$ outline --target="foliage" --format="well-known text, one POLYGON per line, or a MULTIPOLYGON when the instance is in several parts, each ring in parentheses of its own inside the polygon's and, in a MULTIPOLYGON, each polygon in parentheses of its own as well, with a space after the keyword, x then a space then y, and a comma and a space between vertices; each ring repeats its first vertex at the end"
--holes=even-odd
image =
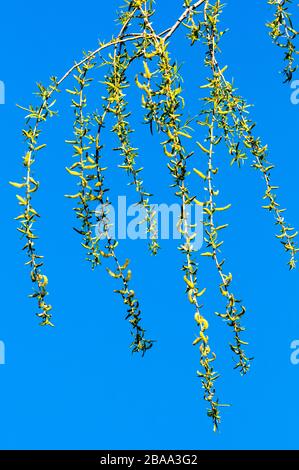
MULTIPOLYGON (((128 174, 130 184, 136 192, 137 204, 145 210, 146 216, 143 222, 150 237, 149 250, 155 256, 159 250, 158 237, 154 211, 151 205, 151 195, 143 181, 142 169, 138 164, 139 153, 132 143, 133 128, 130 122, 131 113, 127 99, 127 89, 132 86, 140 92, 144 119, 152 134, 156 132, 161 137, 161 144, 172 179, 172 187, 181 207, 181 214, 177 224, 183 240, 179 248, 183 258, 182 271, 187 297, 193 308, 197 335, 193 344, 199 348, 200 377, 214 430, 218 428, 220 421, 220 404, 216 391, 216 381, 219 376, 215 369, 216 355, 211 349, 208 333, 209 323, 201 303, 206 290, 199 278, 199 260, 193 242, 195 236, 194 229, 186 216, 192 203, 202 206, 204 214, 205 249, 200 255, 211 259, 219 276, 219 290, 224 302, 222 312, 216 313, 232 330, 232 340, 229 346, 235 357, 234 367, 244 374, 249 371, 251 360, 246 351, 247 342, 243 340, 245 307, 235 294, 232 286, 233 276, 226 268, 222 252, 223 242, 220 235, 229 225, 218 221, 219 216, 229 210, 230 206, 225 200, 218 203, 220 192, 217 186, 218 169, 215 163, 215 157, 221 145, 225 145, 232 164, 236 164, 241 168, 249 159, 252 167, 261 173, 265 185, 264 208, 274 214, 275 222, 280 231, 277 235, 289 257, 289 269, 295 268, 297 247, 295 241, 297 233, 286 221, 276 195, 277 186, 272 183, 271 172, 273 165, 268 162, 268 148, 255 133, 255 124, 249 116, 248 105, 225 75, 227 68, 220 63, 220 42, 224 32, 219 26, 223 7, 219 0, 185 0, 183 13, 174 25, 161 33, 157 33, 153 25, 153 0, 127 0, 119 15, 120 31, 118 36, 105 43, 100 43, 97 49, 86 54, 59 79, 53 76, 49 87, 38 84, 39 106, 27 108, 27 125, 23 132, 27 146, 23 160, 26 173, 22 183, 10 183, 23 192, 16 196, 24 212, 16 218, 20 221, 19 230, 24 238, 34 291, 31 296, 37 299, 41 325, 52 325, 51 306, 46 302, 48 278, 43 272, 43 262, 35 247, 36 236, 35 227, 39 215, 33 206, 32 198, 40 186, 33 176, 35 160, 45 145, 40 143, 41 127, 54 114, 55 96, 61 89, 61 85, 73 75, 74 87, 67 90, 74 113, 73 137, 66 142, 72 146, 74 162, 67 170, 77 181, 77 193, 66 196, 75 202, 74 211, 80 225, 76 229, 81 238, 81 244, 93 269, 104 263, 109 274, 121 284, 115 292, 119 294, 126 308, 126 317, 130 324, 132 337, 131 351, 144 353, 153 346, 153 341, 148 339, 143 324, 139 302, 131 285, 130 260, 119 261, 118 242, 110 234, 109 210, 111 206, 105 178, 103 130, 109 116, 113 121, 111 129, 118 143, 116 149, 122 160, 118 166, 128 174), (178 64, 172 59, 169 48, 171 38, 180 27, 185 28, 190 43, 205 49, 206 83, 201 86, 206 93, 196 119, 197 125, 205 131, 206 137, 198 141, 188 119, 184 118, 184 100, 178 64), (87 89, 93 82, 92 72, 100 65, 106 69, 103 83, 107 91, 102 103, 102 111, 87 112, 87 89), (133 62, 141 63, 142 70, 131 84, 128 73, 133 62), (195 195, 190 189, 190 182, 195 177, 199 190, 195 195), (203 188, 208 197, 201 202, 198 194, 203 188), (192 174, 187 169, 191 160, 194 167, 192 174), (96 211, 98 204, 103 209, 96 211)), ((295 41, 297 34, 293 27, 289 10, 290 0, 268 0, 275 9, 274 20, 267 24, 273 42, 285 50, 284 78, 289 82, 297 68, 295 61, 295 41)))
POLYGON ((295 41, 299 33, 294 29, 291 17, 292 16, 289 10, 289 7, 293 0, 268 0, 268 3, 275 8, 274 19, 270 22, 266 24, 270 30, 269 34, 275 44, 284 50, 284 57, 285 65, 282 73, 285 75, 285 81, 288 82, 292 80, 294 74, 298 68, 298 64, 296 60, 296 56, 298 53, 296 46, 295 41))

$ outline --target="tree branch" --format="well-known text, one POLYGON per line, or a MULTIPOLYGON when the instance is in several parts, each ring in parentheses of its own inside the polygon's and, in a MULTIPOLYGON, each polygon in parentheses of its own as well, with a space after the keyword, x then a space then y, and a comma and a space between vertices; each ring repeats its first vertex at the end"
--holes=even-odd
MULTIPOLYGON (((120 33, 116 39, 102 45, 82 59, 82 60, 76 63, 58 80, 57 85, 61 85, 70 74, 78 67, 79 67, 96 56, 98 53, 107 48, 119 44, 131 41, 144 37, 144 33, 140 34, 133 33, 125 37, 121 37, 121 35, 125 29, 123 26, 120 33)), ((201 5, 207 1, 205 0, 198 0, 198 1, 186 9, 178 19, 173 26, 160 33, 158 37, 164 37, 165 41, 169 39, 180 26, 182 23, 192 11, 194 11, 201 5), (165 32, 167 34, 164 36, 165 32)), ((54 91, 54 89, 50 95, 51 96, 54 91)))
POLYGON ((187 17, 191 12, 196 10, 199 6, 206 2, 206 0, 198 0, 198 1, 186 9, 178 19, 174 25, 169 29, 169 31, 164 38, 165 41, 169 39, 175 31, 179 28, 181 24, 187 17))
POLYGON ((135 34, 127 37, 116 39, 102 45, 82 59, 80 62, 76 63, 60 78, 58 82, 57 81, 58 86, 78 67, 79 67, 91 59, 98 54, 98 53, 107 48, 122 43, 135 40, 139 38, 143 38, 145 34, 135 34))

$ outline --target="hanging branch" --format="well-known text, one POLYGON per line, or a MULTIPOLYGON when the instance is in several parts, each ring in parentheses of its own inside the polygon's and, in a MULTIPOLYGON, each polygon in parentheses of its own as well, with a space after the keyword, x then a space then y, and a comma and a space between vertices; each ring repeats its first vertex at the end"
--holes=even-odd
POLYGON ((132 182, 139 197, 138 205, 144 210, 147 233, 150 239, 149 248, 152 254, 157 254, 159 247, 157 240, 157 233, 155 221, 155 215, 150 202, 151 194, 144 189, 143 181, 141 177, 142 168, 136 168, 136 160, 138 156, 137 149, 133 147, 130 141, 130 135, 134 132, 128 121, 130 114, 127 110, 127 103, 125 99, 124 89, 129 86, 125 76, 126 71, 131 63, 132 58, 125 52, 113 57, 113 71, 111 75, 106 77, 105 82, 107 86, 110 106, 109 111, 115 116, 116 123, 112 129, 119 141, 119 146, 115 150, 119 151, 124 158, 123 163, 118 166, 126 171, 132 179, 132 182))
POLYGON ((89 156, 89 150, 91 145, 89 133, 90 129, 91 119, 90 115, 85 116, 84 111, 88 102, 84 93, 86 87, 92 82, 92 78, 87 78, 88 72, 96 66, 93 60, 82 65, 82 68, 77 67, 77 75, 73 75, 78 85, 72 90, 67 90, 72 96, 72 105, 74 109, 75 116, 74 129, 74 140, 67 141, 73 148, 75 161, 70 168, 66 168, 69 174, 79 179, 79 192, 74 195, 68 195, 65 197, 78 200, 75 210, 76 216, 81 223, 79 229, 75 229, 83 238, 82 245, 88 252, 87 260, 91 262, 93 268, 100 263, 100 259, 97 240, 94 234, 93 215, 89 204, 93 202, 92 192, 89 183, 89 176, 85 175, 88 170, 93 170, 97 168, 96 162, 89 156))
POLYGON ((81 222, 81 228, 76 230, 83 238, 82 246, 89 252, 87 260, 91 262, 93 268, 100 264, 102 258, 111 258, 114 262, 115 266, 114 270, 107 268, 109 275, 120 280, 122 284, 122 288, 116 292, 120 293, 123 301, 127 308, 127 317, 132 327, 133 340, 131 347, 133 352, 145 352, 152 347, 153 341, 145 339, 145 331, 141 325, 141 312, 134 291, 130 289, 129 282, 131 275, 131 271, 127 269, 129 264, 129 259, 122 266, 116 254, 117 242, 110 237, 109 205, 109 199, 104 197, 107 190, 104 186, 104 178, 103 173, 106 169, 101 167, 100 154, 102 147, 100 143, 101 131, 111 103, 104 107, 103 115, 94 114, 85 116, 84 111, 87 101, 84 91, 92 80, 86 77, 88 72, 95 66, 95 62, 88 62, 77 68, 78 75, 74 76, 78 86, 73 90, 67 90, 72 95, 77 96, 77 102, 73 97, 72 105, 75 109, 74 140, 67 142, 72 144, 74 151, 74 156, 77 160, 67 171, 72 175, 79 179, 79 193, 67 197, 78 200, 75 210, 77 217, 81 222), (97 134, 95 139, 89 129, 94 122, 97 127, 97 134), (96 202, 100 205, 101 209, 92 210, 90 206, 96 202), (105 250, 101 250, 100 243, 103 239, 107 240, 105 250), (95 153, 91 154, 91 148, 95 145, 95 153), (98 233, 94 235, 96 229, 98 233))
POLYGON ((23 250, 25 250, 29 261, 25 264, 30 266, 31 270, 30 275, 34 288, 34 292, 29 296, 37 299, 39 311, 37 315, 41 320, 41 326, 49 325, 53 326, 51 319, 51 305, 47 303, 46 298, 48 294, 47 290, 48 280, 47 276, 42 272, 43 262, 43 257, 36 252, 35 241, 38 237, 35 233, 34 226, 39 215, 33 206, 32 201, 33 195, 38 189, 40 183, 34 179, 33 172, 33 166, 36 160, 38 153, 47 145, 38 143, 41 133, 40 124, 45 122, 48 118, 54 116, 55 112, 52 109, 56 101, 50 101, 51 95, 58 90, 59 85, 56 78, 52 77, 50 86, 46 89, 42 84, 38 84, 38 95, 41 101, 41 105, 37 107, 21 108, 28 112, 26 117, 27 121, 27 127, 22 132, 26 142, 27 150, 23 159, 23 164, 26 169, 26 175, 23 179, 22 183, 11 182, 10 184, 19 189, 24 189, 24 195, 17 195, 19 205, 23 208, 23 212, 15 219, 21 222, 18 230, 26 240, 23 250))
POLYGON ((223 207, 216 205, 216 199, 220 192, 214 187, 214 178, 218 172, 218 168, 214 167, 214 154, 222 139, 221 134, 217 136, 217 122, 221 113, 222 98, 221 87, 219 80, 219 73, 215 67, 216 55, 221 34, 218 30, 217 25, 219 21, 219 16, 221 12, 221 4, 217 0, 212 6, 209 1, 205 3, 204 16, 204 22, 201 28, 201 32, 207 47, 207 52, 205 60, 205 64, 211 71, 212 77, 208 79, 208 84, 201 88, 210 88, 210 97, 204 99, 209 107, 201 113, 207 117, 204 122, 198 123, 208 128, 208 135, 207 142, 210 147, 207 148, 198 142, 198 145, 204 154, 208 154, 208 168, 205 176, 200 171, 195 170, 207 183, 206 189, 209 195, 209 200, 203 204, 205 214, 208 220, 204 222, 206 236, 205 240, 207 245, 208 251, 201 255, 208 256, 213 259, 220 278, 220 292, 226 299, 226 310, 224 314, 217 314, 226 321, 229 326, 233 329, 234 335, 234 344, 229 345, 238 359, 235 368, 240 369, 241 374, 245 374, 250 369, 250 360, 245 353, 244 346, 248 344, 242 340, 239 334, 245 330, 241 323, 242 318, 245 313, 246 309, 235 296, 231 290, 232 277, 232 273, 224 274, 224 265, 225 261, 219 259, 223 242, 219 240, 219 232, 227 228, 229 224, 225 224, 217 226, 214 219, 216 213, 225 211, 230 208, 230 204, 223 207))
POLYGON ((91 137, 90 141, 95 145, 95 152, 92 156, 92 160, 96 162, 96 176, 89 179, 94 179, 94 188, 91 192, 92 199, 97 200, 99 207, 96 211, 97 243, 106 239, 105 249, 99 248, 99 255, 109 260, 113 260, 114 265, 111 269, 106 267, 108 273, 112 278, 120 280, 122 285, 120 289, 114 291, 121 295, 124 304, 127 308, 127 314, 126 319, 130 322, 132 330, 131 332, 133 339, 131 346, 132 352, 141 352, 143 356, 153 345, 153 341, 147 339, 145 335, 146 331, 141 324, 142 320, 140 307, 135 292, 130 286, 132 271, 128 268, 131 261, 127 259, 124 264, 121 264, 116 253, 118 242, 110 235, 111 223, 109 216, 110 203, 105 186, 104 175, 105 168, 101 167, 101 151, 103 147, 101 143, 101 135, 103 127, 104 116, 107 112, 107 105, 104 109, 104 114, 101 116, 94 114, 94 120, 97 126, 97 134, 95 139, 91 137))
MULTIPOLYGON (((120 152, 121 156, 124 158, 123 163, 118 166, 126 171, 132 180, 130 184, 134 186, 139 199, 137 205, 144 210, 145 217, 143 221, 146 225, 147 234, 150 240, 149 245, 149 249, 152 254, 156 255, 159 249, 159 245, 157 241, 157 230, 154 210, 150 204, 150 200, 151 194, 145 190, 141 176, 143 168, 136 168, 136 160, 138 156, 138 149, 133 147, 130 138, 134 131, 131 127, 128 120, 131 115, 126 100, 125 90, 131 86, 127 78, 127 72, 133 61, 142 56, 143 52, 146 47, 147 39, 145 35, 141 41, 135 43, 135 50, 130 53, 127 49, 125 43, 120 43, 114 46, 114 53, 107 65, 110 65, 111 70, 110 74, 105 77, 105 83, 108 92, 109 112, 113 114, 116 122, 112 130, 117 137, 120 145, 115 150, 120 152)), ((128 6, 128 11, 122 11, 119 17, 119 22, 123 25, 119 37, 120 38, 124 37, 131 21, 137 17, 138 7, 134 5, 134 2, 127 2, 128 6)))
POLYGON ((180 107, 182 102, 181 89, 178 80, 178 71, 176 66, 171 63, 170 58, 165 41, 160 39, 156 34, 149 20, 146 12, 141 7, 140 9, 144 16, 146 26, 153 36, 153 42, 156 52, 153 56, 159 56, 158 69, 161 80, 158 90, 154 92, 152 83, 143 84, 136 80, 137 85, 147 93, 142 99, 143 107, 147 110, 146 121, 154 121, 157 127, 165 136, 166 140, 162 142, 164 152, 169 160, 168 167, 173 178, 173 186, 181 204, 181 214, 178 224, 178 228, 183 236, 184 242, 179 248, 186 258, 183 266, 184 278, 188 298, 195 310, 195 320, 200 332, 192 344, 196 345, 200 343, 200 364, 203 370, 197 373, 201 379, 204 392, 204 399, 209 403, 207 414, 212 419, 215 432, 221 420, 219 409, 222 406, 216 398, 215 382, 219 376, 213 366, 216 356, 211 350, 207 333, 209 325, 207 320, 202 316, 202 306, 199 301, 207 289, 199 290, 198 285, 198 264, 195 258, 195 250, 192 241, 196 235, 194 231, 194 226, 190 226, 187 215, 189 206, 193 200, 186 185, 187 169, 187 161, 192 154, 187 154, 182 138, 192 138, 188 133, 188 124, 182 124, 180 107), (159 98, 157 105, 152 104, 159 98))
POLYGON ((289 10, 289 6, 292 2, 292 0, 268 0, 268 4, 275 8, 274 17, 272 21, 267 23, 267 27, 270 29, 269 34, 271 38, 276 45, 284 50, 284 59, 285 65, 282 72, 285 77, 284 83, 292 81, 293 75, 298 70, 298 63, 296 63, 296 55, 299 53, 296 47, 295 41, 299 33, 294 28, 289 10))

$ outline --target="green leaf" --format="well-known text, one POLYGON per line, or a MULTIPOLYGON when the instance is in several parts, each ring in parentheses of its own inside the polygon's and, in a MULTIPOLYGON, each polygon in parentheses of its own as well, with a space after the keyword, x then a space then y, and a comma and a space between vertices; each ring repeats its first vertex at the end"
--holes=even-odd
POLYGON ((206 180, 206 176, 199 170, 195 168, 193 168, 193 171, 200 177, 204 180, 206 180))
POLYGON ((14 187, 18 188, 22 188, 27 185, 25 184, 27 183, 23 183, 11 182, 10 180, 9 184, 14 187))
POLYGON ((200 142, 196 142, 197 144, 204 153, 210 154, 210 150, 204 147, 200 142))

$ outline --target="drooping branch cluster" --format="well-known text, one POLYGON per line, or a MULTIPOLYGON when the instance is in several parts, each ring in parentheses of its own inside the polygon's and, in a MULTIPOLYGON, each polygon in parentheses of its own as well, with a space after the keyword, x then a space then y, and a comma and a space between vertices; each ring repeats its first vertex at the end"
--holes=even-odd
POLYGON ((125 97, 125 89, 130 86, 126 77, 126 72, 133 60, 140 55, 139 49, 135 55, 131 56, 126 49, 122 50, 120 45, 120 53, 114 53, 111 65, 112 67, 112 74, 107 76, 105 83, 107 86, 108 92, 109 112, 114 114, 116 122, 112 130, 118 138, 119 146, 115 149, 121 153, 124 161, 118 166, 126 171, 132 180, 130 184, 134 186, 139 198, 138 205, 144 210, 147 233, 150 239, 149 248, 153 255, 157 254, 159 247, 157 240, 157 231, 155 214, 150 203, 151 194, 144 189, 142 177, 142 167, 136 169, 136 160, 138 157, 138 149, 133 147, 130 136, 133 132, 129 122, 130 113, 127 108, 127 103, 125 97))
POLYGON ((72 98, 72 105, 75 109, 74 140, 67 142, 72 144, 76 161, 67 171, 79 179, 79 192, 73 195, 68 195, 69 198, 77 200, 76 215, 81 224, 76 230, 83 238, 81 245, 88 251, 87 260, 91 262, 93 268, 102 263, 102 259, 111 261, 112 265, 106 268, 110 276, 121 281, 121 288, 115 291, 120 294, 127 309, 126 319, 128 319, 131 325, 133 339, 131 346, 133 352, 145 352, 152 347, 153 342, 145 338, 145 331, 141 325, 141 313, 135 293, 130 286, 131 272, 128 268, 130 262, 127 258, 124 264, 120 263, 116 251, 118 243, 110 234, 111 224, 109 216, 110 204, 105 185, 104 173, 107 168, 101 166, 101 152, 103 151, 102 136, 105 121, 112 105, 109 98, 103 107, 103 112, 100 116, 96 111, 91 115, 84 113, 87 103, 87 99, 84 90, 93 79, 87 77, 87 73, 94 67, 95 63, 89 61, 77 68, 77 73, 74 77, 78 85, 72 90, 67 90, 72 96, 77 95, 77 99, 72 98), (91 132, 96 128, 96 133, 91 132))
MULTIPOLYGON (((280 227, 280 232, 277 236, 289 255, 289 266, 291 270, 296 267, 296 252, 298 251, 295 241, 297 234, 294 230, 285 220, 284 215, 285 209, 280 206, 277 200, 276 190, 279 188, 271 182, 271 175, 274 165, 268 161, 268 147, 262 143, 261 139, 254 135, 254 129, 256 125, 250 118, 248 111, 249 106, 243 98, 238 95, 232 83, 225 78, 226 65, 222 69, 217 58, 217 54, 213 54, 213 57, 211 65, 214 70, 214 81, 205 86, 212 89, 216 87, 218 96, 219 108, 217 119, 218 126, 221 130, 223 135, 222 138, 225 142, 228 148, 231 159, 231 164, 237 163, 241 167, 250 154, 253 167, 261 172, 265 183, 265 192, 263 198, 268 202, 262 207, 274 214, 276 224, 280 227)), ((214 21, 210 15, 205 15, 213 23, 217 23, 222 9, 221 3, 219 1, 215 6, 217 14, 214 21)), ((204 33, 206 25, 204 22, 199 22, 198 30, 201 31, 200 38, 205 37, 204 33)), ((224 33, 218 31, 218 41, 224 33)), ((205 5, 207 11, 211 2, 206 2, 205 5)), ((192 25, 195 20, 192 18, 192 25)))
MULTIPOLYGON (((130 260, 120 261, 118 242, 112 230, 110 213, 112 204, 109 197, 109 183, 105 171, 111 163, 106 155, 104 130, 108 129, 114 134, 117 144, 115 149, 123 160, 117 165, 127 173, 130 185, 135 189, 136 203, 144 212, 144 218, 151 254, 157 254, 159 248, 156 216, 139 161, 142 157, 133 140, 132 116, 126 91, 135 83, 140 92, 145 121, 152 134, 158 134, 172 180, 172 187, 181 209, 177 226, 182 238, 179 249, 183 257, 182 269, 185 291, 193 310, 197 333, 193 344, 198 346, 200 367, 198 371, 208 408, 207 412, 216 431, 220 422, 220 404, 216 391, 216 382, 219 376, 214 367, 216 355, 211 348, 209 318, 201 302, 206 291, 199 273, 201 255, 212 260, 219 278, 219 289, 224 302, 223 311, 216 313, 232 329, 233 339, 229 345, 234 357, 234 365, 243 375, 250 369, 250 360, 246 351, 247 343, 243 340, 245 307, 233 291, 233 275, 227 270, 222 252, 223 244, 221 234, 229 225, 220 219, 231 206, 225 202, 218 203, 220 192, 217 186, 217 160, 225 147, 232 163, 240 167, 250 158, 252 166, 261 172, 265 185, 265 209, 273 213, 280 231, 277 236, 290 256, 289 267, 295 268, 297 247, 295 241, 297 233, 286 222, 276 195, 276 187, 270 182, 273 165, 268 162, 268 149, 254 133, 255 124, 249 116, 248 105, 225 76, 226 69, 219 64, 219 43, 223 34, 219 26, 223 6, 219 0, 185 0, 183 13, 173 25, 161 33, 156 32, 153 19, 155 13, 152 0, 126 0, 126 6, 119 14, 120 33, 108 43, 101 43, 96 50, 87 54, 67 71, 60 80, 53 78, 49 89, 39 85, 40 106, 28 108, 28 127, 23 131, 27 147, 24 159, 26 175, 21 183, 10 183, 25 193, 17 196, 24 211, 18 218, 21 223, 19 230, 25 238, 34 291, 32 296, 37 298, 42 325, 51 325, 51 307, 46 301, 48 279, 43 270, 42 257, 36 253, 34 225, 39 215, 33 207, 32 196, 40 186, 33 173, 33 165, 37 155, 45 145, 39 143, 40 125, 53 115, 54 96, 65 81, 73 75, 74 86, 67 89, 74 112, 73 137, 67 141, 73 148, 73 162, 66 170, 76 181, 76 193, 66 196, 75 202, 74 209, 78 223, 76 228, 92 268, 105 264, 108 274, 120 283, 116 291, 126 308, 126 317, 130 324, 132 337, 131 347, 133 352, 145 353, 154 343, 146 336, 139 301, 131 284, 130 260), (178 64, 171 58, 169 39, 183 24, 187 29, 187 36, 192 45, 198 44, 205 48, 205 65, 208 76, 202 88, 207 92, 196 120, 198 127, 194 132, 185 116, 183 90, 178 64), (103 81, 107 94, 98 105, 91 109, 87 91, 90 85, 95 83, 93 75, 99 64, 106 68, 103 81), (193 203, 202 206, 205 248, 202 253, 198 253, 194 242, 199 228, 187 218, 193 203), (141 71, 133 80, 130 74, 133 61, 141 65, 141 71), (196 177, 198 191, 192 193, 190 181, 196 177), (199 195, 203 189, 207 196, 203 201, 199 195), (195 170, 190 172, 190 164, 195 170)), ((268 2, 276 7, 275 20, 270 25, 272 37, 278 45, 286 49, 284 72, 288 81, 296 69, 294 62, 295 50, 293 42, 297 34, 293 28, 288 11, 288 0, 268 2)))
POLYGON ((38 311, 37 315, 41 320, 41 325, 48 325, 53 326, 51 322, 51 313, 52 306, 48 304, 46 298, 48 294, 47 290, 48 280, 47 276, 42 272, 43 264, 43 256, 39 255, 36 250, 35 241, 38 238, 34 229, 37 218, 40 217, 33 205, 32 200, 33 195, 38 189, 39 183, 34 177, 33 170, 35 161, 37 156, 42 149, 46 147, 46 144, 40 144, 41 124, 45 122, 48 117, 52 117, 55 113, 52 109, 55 103, 55 99, 51 101, 52 94, 58 90, 58 85, 56 77, 52 77, 50 86, 46 89, 42 84, 38 84, 38 94, 41 104, 36 107, 22 108, 28 113, 26 117, 27 122, 27 126, 22 132, 26 142, 26 151, 23 160, 26 174, 21 183, 14 182, 10 182, 11 185, 19 189, 23 189, 23 195, 17 195, 18 203, 22 208, 22 213, 15 219, 21 222, 18 230, 22 235, 26 242, 23 248, 27 254, 28 260, 26 264, 30 266, 30 276, 34 287, 34 291, 30 296, 36 299, 38 303, 38 311))
POLYGON ((85 89, 93 79, 88 78, 88 73, 95 65, 95 61, 89 61, 77 68, 74 78, 77 83, 73 90, 67 90, 72 97, 72 106, 74 109, 75 119, 73 127, 74 139, 66 142, 72 145, 74 154, 73 155, 75 161, 70 168, 66 168, 69 174, 77 178, 78 180, 79 191, 73 195, 67 195, 66 197, 77 200, 77 206, 75 209, 76 216, 80 223, 80 228, 76 229, 83 237, 82 244, 84 248, 88 250, 88 259, 92 264, 93 267, 100 263, 100 259, 98 245, 98 241, 94 234, 93 214, 91 210, 90 203, 96 200, 90 185, 94 178, 90 172, 98 168, 96 161, 89 155, 92 142, 90 131, 92 116, 84 114, 85 109, 87 105, 87 99, 85 94, 85 89))
POLYGON ((219 289, 226 301, 225 313, 218 313, 234 331, 234 343, 229 345, 237 358, 236 367, 244 374, 249 370, 250 362, 244 350, 245 342, 241 339, 240 335, 244 328, 241 321, 246 309, 235 296, 231 289, 231 285, 233 278, 232 274, 224 272, 225 260, 220 258, 223 242, 220 238, 220 232, 227 228, 228 224, 217 224, 215 218, 217 214, 222 213, 230 208, 230 204, 219 206, 217 202, 220 192, 216 187, 214 181, 219 170, 214 163, 218 148, 223 138, 222 131, 218 124, 223 114, 223 105, 225 105, 225 98, 222 93, 221 74, 217 67, 216 57, 218 50, 218 45, 223 33, 218 30, 219 17, 222 11, 221 3, 217 1, 213 3, 205 2, 204 19, 200 26, 200 36, 207 48, 205 64, 210 71, 210 76, 207 84, 201 88, 210 89, 210 95, 203 100, 207 104, 202 111, 203 120, 197 122, 203 127, 207 128, 206 144, 196 143, 207 158, 207 169, 205 173, 197 172, 206 183, 206 190, 209 196, 208 200, 203 203, 205 217, 204 226, 206 235, 205 240, 208 251, 201 254, 212 258, 219 275, 220 281, 219 289))
POLYGON ((285 78, 285 82, 290 82, 298 68, 298 63, 295 56, 299 53, 296 44, 296 40, 299 33, 294 28, 291 14, 289 10, 289 7, 293 0, 268 0, 268 4, 272 5, 275 9, 274 13, 274 17, 272 21, 267 23, 267 25, 270 30, 269 34, 275 44, 284 50, 284 59, 285 65, 283 69, 283 73, 285 78))
POLYGON ((167 44, 156 35, 145 11, 141 9, 145 19, 145 26, 153 35, 153 45, 145 57, 149 60, 157 57, 156 70, 150 71, 150 64, 144 63, 143 83, 136 79, 137 86, 143 91, 142 104, 145 110, 145 121, 150 125, 151 131, 155 127, 164 137, 162 143, 164 153, 168 161, 168 165, 173 181, 172 185, 175 190, 175 195, 180 200, 181 212, 178 227, 183 239, 179 249, 184 256, 183 271, 187 296, 194 309, 194 318, 199 331, 193 345, 199 345, 200 355, 200 363, 202 370, 198 371, 198 375, 201 379, 204 392, 204 399, 209 403, 208 414, 212 419, 216 431, 220 421, 219 407, 221 406, 215 396, 216 392, 215 385, 218 375, 213 366, 216 356, 211 350, 207 333, 210 324, 203 315, 200 301, 207 288, 199 288, 198 277, 198 263, 193 241, 196 235, 196 227, 192 226, 188 220, 187 214, 194 197, 191 197, 186 180, 188 175, 187 162, 194 152, 188 153, 184 140, 191 138, 188 122, 182 122, 182 108, 183 100, 177 65, 172 63, 168 49, 167 44))

